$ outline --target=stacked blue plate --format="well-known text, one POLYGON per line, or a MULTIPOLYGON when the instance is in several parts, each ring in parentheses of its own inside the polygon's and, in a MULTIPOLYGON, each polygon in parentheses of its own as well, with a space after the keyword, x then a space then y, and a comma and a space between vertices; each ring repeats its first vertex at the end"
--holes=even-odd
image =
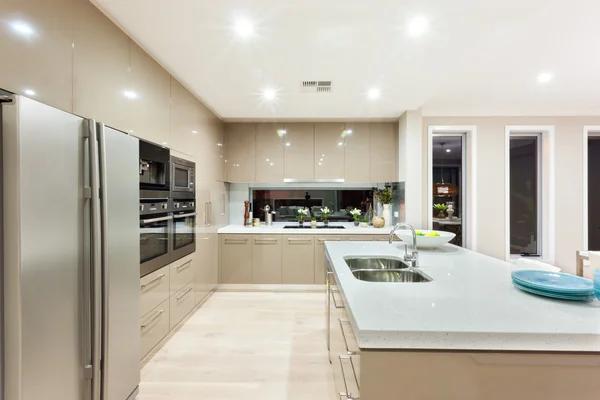
POLYGON ((595 296, 594 289, 594 285, 591 280, 568 274, 536 270, 520 270, 512 272, 512 276, 513 284, 519 289, 526 292, 542 296, 559 299, 579 301, 591 301, 595 296))
POLYGON ((594 272, 594 288, 596 297, 600 300, 600 269, 596 269, 594 272))

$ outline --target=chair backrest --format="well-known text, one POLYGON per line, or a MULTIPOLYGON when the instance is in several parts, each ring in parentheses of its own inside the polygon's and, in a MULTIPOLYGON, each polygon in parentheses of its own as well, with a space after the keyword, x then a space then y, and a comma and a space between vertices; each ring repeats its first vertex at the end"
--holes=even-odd
POLYGON ((584 264, 584 276, 593 280, 594 270, 599 269, 600 269, 600 251, 590 251, 588 252, 589 258, 589 265, 587 269, 585 263, 584 264))
POLYGON ((515 269, 520 270, 540 270, 552 272, 560 272, 561 270, 560 268, 547 263, 527 258, 520 258, 516 260, 515 269))

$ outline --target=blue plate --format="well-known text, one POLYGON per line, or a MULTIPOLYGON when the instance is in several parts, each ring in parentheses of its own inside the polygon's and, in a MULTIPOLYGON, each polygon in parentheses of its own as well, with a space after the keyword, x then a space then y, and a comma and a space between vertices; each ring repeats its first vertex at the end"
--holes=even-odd
POLYGON ((541 289, 527 282, 522 281, 513 277, 513 283, 517 285, 530 288, 535 290, 552 293, 567 295, 572 296, 570 295, 577 296, 594 296, 594 288, 584 290, 572 291, 567 291, 551 289, 541 289))
POLYGON ((537 270, 519 270, 512 272, 513 281, 529 288, 545 291, 551 291, 555 293, 570 294, 587 294, 593 291, 593 283, 591 280, 568 274, 556 272, 552 272, 537 270))
POLYGON ((594 297, 593 295, 589 296, 583 296, 573 295, 561 294, 550 292, 546 292, 537 290, 527 287, 525 287, 513 282, 515 287, 523 291, 541 296, 558 299, 576 301, 591 301, 594 297))

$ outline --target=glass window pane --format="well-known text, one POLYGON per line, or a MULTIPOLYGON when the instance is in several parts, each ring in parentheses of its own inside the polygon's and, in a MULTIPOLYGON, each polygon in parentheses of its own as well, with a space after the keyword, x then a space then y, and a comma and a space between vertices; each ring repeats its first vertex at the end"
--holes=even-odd
POLYGON ((539 230, 538 167, 538 137, 512 136, 510 140, 510 254, 539 254, 539 230))

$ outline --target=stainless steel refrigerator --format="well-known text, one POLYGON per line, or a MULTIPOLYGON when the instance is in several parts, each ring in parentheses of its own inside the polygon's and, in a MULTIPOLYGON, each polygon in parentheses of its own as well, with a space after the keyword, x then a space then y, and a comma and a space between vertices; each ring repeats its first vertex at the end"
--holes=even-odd
POLYGON ((139 152, 137 139, 99 123, 70 114, 21 96, 7 96, 1 106, 2 128, 3 233, 4 237, 3 275, 4 281, 4 370, 5 400, 127 400, 136 396, 140 379, 139 276, 139 231, 138 208, 139 152))

